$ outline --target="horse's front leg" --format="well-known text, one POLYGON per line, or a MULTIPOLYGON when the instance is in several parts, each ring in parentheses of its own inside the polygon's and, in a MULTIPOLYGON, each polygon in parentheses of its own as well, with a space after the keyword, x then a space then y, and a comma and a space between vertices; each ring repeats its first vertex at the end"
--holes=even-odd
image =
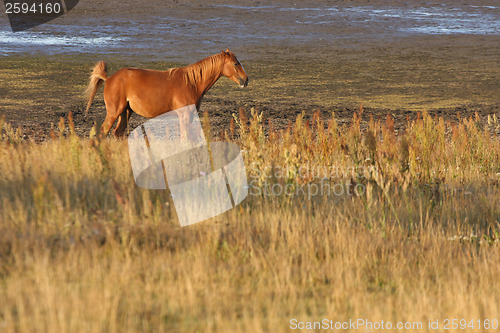
POLYGON ((179 119, 181 140, 187 140, 190 142, 196 142, 199 136, 196 132, 194 127, 192 126, 192 122, 196 109, 186 109, 177 112, 179 119))
POLYGON ((180 129, 180 137, 183 141, 187 139, 188 139, 188 132, 189 122, 190 118, 188 113, 185 111, 179 111, 181 112, 176 112, 178 113, 180 129))

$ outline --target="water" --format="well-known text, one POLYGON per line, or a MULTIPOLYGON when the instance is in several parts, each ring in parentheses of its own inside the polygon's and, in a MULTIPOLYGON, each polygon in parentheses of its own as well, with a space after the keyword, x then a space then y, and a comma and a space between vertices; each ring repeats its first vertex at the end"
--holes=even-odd
POLYGON ((125 9, 102 16, 73 11, 47 24, 23 32, 11 33, 5 16, 0 23, 0 55, 36 53, 45 54, 107 54, 112 53, 135 56, 145 56, 153 60, 169 58, 195 58, 228 46, 258 49, 263 46, 275 46, 280 47, 304 45, 319 41, 323 43, 338 43, 341 39, 349 43, 372 39, 387 39, 418 35, 500 35, 500 6, 488 6, 428 4, 424 6, 401 5, 397 6, 313 6, 307 4, 296 6, 277 4, 253 6, 244 6, 220 4, 204 4, 202 8, 185 6, 148 11, 147 7, 135 15, 133 11, 125 9), (184 55, 179 55, 181 49, 186 51, 184 55))
POLYGON ((383 8, 368 6, 298 7, 288 7, 266 6, 255 7, 224 5, 218 6, 245 11, 261 11, 296 12, 300 13, 295 22, 300 25, 311 25, 334 26, 342 22, 359 24, 368 28, 376 23, 382 23, 382 29, 387 32, 400 33, 449 34, 467 34, 500 35, 500 7, 494 6, 477 6, 469 5, 457 7, 441 4, 436 4, 430 7, 390 7, 383 8))

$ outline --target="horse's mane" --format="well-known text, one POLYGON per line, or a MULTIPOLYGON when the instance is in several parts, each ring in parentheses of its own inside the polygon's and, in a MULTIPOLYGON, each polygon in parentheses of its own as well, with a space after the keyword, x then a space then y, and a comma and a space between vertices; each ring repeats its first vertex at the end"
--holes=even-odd
POLYGON ((208 57, 188 66, 179 68, 173 68, 169 70, 170 77, 171 76, 178 71, 182 71, 183 77, 186 84, 191 85, 197 85, 201 81, 204 76, 213 74, 217 71, 218 72, 222 71, 222 67, 224 63, 223 59, 224 54, 220 53, 208 57))

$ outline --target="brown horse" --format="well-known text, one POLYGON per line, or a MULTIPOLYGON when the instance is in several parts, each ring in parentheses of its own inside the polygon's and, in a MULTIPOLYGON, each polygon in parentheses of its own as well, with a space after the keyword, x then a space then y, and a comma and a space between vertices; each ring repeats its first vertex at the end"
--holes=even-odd
MULTIPOLYGON (((94 67, 87 90, 88 101, 85 114, 86 116, 98 89, 105 80, 104 97, 107 114, 100 131, 105 137, 118 118, 118 123, 114 131, 115 136, 123 136, 132 111, 147 118, 152 118, 167 112, 179 109, 189 105, 195 105, 198 111, 204 95, 215 83, 221 76, 225 76, 235 82, 241 87, 247 87, 249 79, 241 64, 233 53, 228 50, 213 55, 193 64, 179 68, 173 68, 166 71, 160 71, 132 68, 123 68, 108 78, 106 64, 103 60, 94 67)), ((178 114, 181 129, 184 133, 186 128, 191 119, 192 114, 178 114)))

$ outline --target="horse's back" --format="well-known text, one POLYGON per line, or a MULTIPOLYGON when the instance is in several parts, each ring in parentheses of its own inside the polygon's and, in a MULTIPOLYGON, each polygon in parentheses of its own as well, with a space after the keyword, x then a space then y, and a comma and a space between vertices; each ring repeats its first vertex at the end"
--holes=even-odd
POLYGON ((131 95, 136 95, 141 91, 156 91, 160 89, 164 90, 169 81, 168 73, 166 72, 144 69, 132 68, 124 68, 119 70, 106 80, 105 94, 126 94, 127 98, 131 95))
POLYGON ((168 71, 161 71, 145 69, 133 68, 122 68, 115 73, 110 77, 106 83, 112 83, 124 81, 123 83, 140 85, 143 84, 156 83, 159 81, 163 82, 168 79, 169 76, 168 71))

